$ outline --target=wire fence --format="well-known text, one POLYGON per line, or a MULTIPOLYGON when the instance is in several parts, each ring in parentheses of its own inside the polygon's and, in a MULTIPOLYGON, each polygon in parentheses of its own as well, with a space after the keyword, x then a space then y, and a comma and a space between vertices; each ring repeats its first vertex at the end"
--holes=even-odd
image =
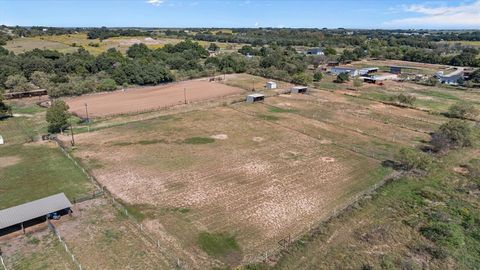
POLYGON ((66 243, 63 239, 60 234, 54 226, 48 219, 47 221, 48 227, 56 237, 59 241, 65 250, 66 254, 67 253, 78 270, 82 270, 82 266, 81 265, 78 261, 75 256, 72 252, 70 248, 69 249, 66 243))
POLYGON ((146 230, 141 222, 137 220, 137 218, 131 214, 122 202, 117 198, 103 185, 86 169, 72 156, 71 156, 63 142, 57 138, 53 138, 65 156, 67 156, 88 178, 97 188, 97 191, 93 192, 92 195, 79 198, 79 200, 87 200, 101 196, 104 196, 108 198, 116 209, 127 217, 127 219, 140 233, 143 236, 151 243, 162 256, 168 260, 175 269, 182 269, 186 268, 186 264, 182 259, 173 257, 172 255, 164 250, 164 249, 168 247, 163 246, 160 240, 155 238, 153 235, 146 230))
POLYGON ((325 216, 321 219, 313 222, 303 229, 293 234, 288 235, 284 238, 280 239, 275 247, 268 249, 263 252, 254 254, 246 254, 244 261, 247 264, 252 264, 264 262, 265 263, 271 263, 277 261, 282 254, 286 252, 288 253, 288 249, 295 243, 299 242, 305 237, 313 234, 315 230, 330 220, 338 216, 351 207, 356 204, 367 196, 373 194, 378 189, 387 183, 398 178, 403 174, 399 171, 396 171, 391 174, 360 193, 356 195, 341 206, 333 209, 325 216))
POLYGON ((2 255, 0 255, 0 265, 4 268, 2 269, 7 270, 7 267, 6 266, 2 255))

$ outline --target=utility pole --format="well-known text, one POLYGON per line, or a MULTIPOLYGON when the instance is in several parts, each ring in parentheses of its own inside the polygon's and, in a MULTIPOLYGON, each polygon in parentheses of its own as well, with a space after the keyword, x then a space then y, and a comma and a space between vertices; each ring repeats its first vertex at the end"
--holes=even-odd
POLYGON ((71 139, 71 145, 74 146, 75 146, 74 133, 72 124, 70 119, 70 123, 71 139))
POLYGON ((184 104, 187 104, 186 93, 186 88, 184 88, 184 104))
POLYGON ((252 79, 252 92, 255 91, 255 81, 256 80, 252 79))
POLYGON ((86 120, 88 124, 90 121, 88 113, 88 107, 87 103, 84 104, 86 113, 86 120))

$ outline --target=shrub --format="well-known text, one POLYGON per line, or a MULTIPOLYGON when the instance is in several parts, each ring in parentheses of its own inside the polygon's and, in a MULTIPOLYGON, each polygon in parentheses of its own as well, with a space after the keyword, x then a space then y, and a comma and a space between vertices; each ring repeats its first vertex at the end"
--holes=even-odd
POLYGON ((478 111, 472 103, 468 102, 460 102, 456 104, 455 104, 450 107, 448 111, 448 115, 451 117, 459 118, 463 119, 468 118, 474 118, 478 115, 478 111))
POLYGON ((302 85, 306 85, 310 84, 313 80, 313 78, 309 75, 305 73, 297 73, 299 74, 295 74, 292 79, 292 83, 302 85))
POLYGON ((343 83, 349 81, 349 77, 348 73, 342 73, 338 75, 337 74, 336 80, 335 78, 334 82, 339 83, 343 83))
POLYGON ((363 85, 363 81, 361 79, 355 78, 353 82, 354 87, 361 87, 363 85))
POLYGON ((447 150, 451 148, 467 147, 472 145, 472 141, 473 133, 471 126, 467 122, 455 119, 441 125, 437 131, 433 134, 430 143, 435 151, 439 152, 447 150))
POLYGON ((323 78, 323 74, 320 72, 315 72, 314 77, 313 75, 313 80, 317 82, 321 81, 323 78))
POLYGON ((432 162, 432 160, 428 154, 419 151, 415 149, 409 148, 402 148, 399 152, 397 156, 398 161, 401 163, 404 168, 404 169, 409 170, 415 169, 426 170, 431 166, 432 162))
POLYGON ((457 247, 463 245, 465 242, 464 235, 460 226, 456 224, 452 223, 437 222, 433 222, 428 225, 420 229, 421 234, 430 240, 442 246, 449 247, 457 247))
POLYGON ((192 137, 184 140, 184 143, 189 144, 205 144, 212 143, 216 140, 215 139, 206 137, 192 137))
POLYGON ((392 97, 393 101, 397 102, 404 105, 413 105, 416 100, 416 97, 411 95, 405 95, 402 93, 397 96, 392 97))

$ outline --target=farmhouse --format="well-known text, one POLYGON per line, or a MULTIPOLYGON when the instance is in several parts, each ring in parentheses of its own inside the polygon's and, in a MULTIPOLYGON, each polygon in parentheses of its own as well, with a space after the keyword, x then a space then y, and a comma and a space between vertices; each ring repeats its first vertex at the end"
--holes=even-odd
POLYGON ((277 86, 276 82, 275 82, 270 81, 266 83, 266 89, 276 89, 277 87, 277 86))
POLYGON ((307 92, 308 88, 305 86, 295 86, 291 88, 291 93, 298 94, 305 94, 307 92))
POLYGON ((305 54, 310 55, 324 55, 324 52, 319 48, 312 48, 307 50, 306 49, 305 54))
POLYGON ((63 192, 58 194, 54 195, 20 205, 5 209, 0 210, 0 236, 22 229, 25 234, 25 226, 31 226, 45 221, 49 215, 55 213, 59 215, 69 213, 72 205, 63 192))
POLYGON ((356 76, 359 74, 357 69, 353 67, 342 67, 338 66, 336 67, 332 67, 330 70, 331 73, 335 75, 339 75, 340 74, 345 73, 351 76, 356 76))
POLYGON ((265 97, 264 94, 259 93, 255 93, 253 94, 247 95, 246 102, 248 103, 252 103, 256 102, 263 101, 265 97))

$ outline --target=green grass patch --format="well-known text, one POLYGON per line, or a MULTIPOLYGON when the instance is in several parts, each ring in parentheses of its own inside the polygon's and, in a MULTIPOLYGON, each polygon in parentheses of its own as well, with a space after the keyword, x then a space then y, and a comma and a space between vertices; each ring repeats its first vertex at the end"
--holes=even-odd
POLYGON ((46 109, 37 105, 21 106, 16 105, 12 105, 12 111, 13 113, 24 114, 34 114, 46 111, 46 109))
POLYGON ((215 139, 207 137, 192 137, 184 140, 184 143, 189 144, 207 144, 215 142, 215 139))
POLYGON ((273 107, 273 106, 269 108, 269 112, 276 113, 293 113, 297 111, 294 109, 286 109, 277 107, 273 107))
POLYGON ((274 115, 266 114, 256 114, 257 117, 263 120, 270 121, 276 121, 280 120, 280 117, 274 115))
POLYGON ((0 163, 4 163, 0 167, 0 209, 6 208, 58 193, 63 192, 71 199, 89 192, 93 189, 92 185, 84 174, 56 147, 41 145, 6 145, 0 147, 0 163))
POLYGON ((239 251, 240 248, 234 236, 226 233, 216 233, 200 232, 198 239, 198 244, 202 250, 211 256, 216 257, 225 257, 230 253, 234 251, 239 251))
POLYGON ((419 92, 421 94, 427 96, 440 98, 444 99, 448 99, 457 101, 461 99, 456 96, 448 93, 447 93, 439 91, 431 90, 427 91, 423 91, 419 92))

